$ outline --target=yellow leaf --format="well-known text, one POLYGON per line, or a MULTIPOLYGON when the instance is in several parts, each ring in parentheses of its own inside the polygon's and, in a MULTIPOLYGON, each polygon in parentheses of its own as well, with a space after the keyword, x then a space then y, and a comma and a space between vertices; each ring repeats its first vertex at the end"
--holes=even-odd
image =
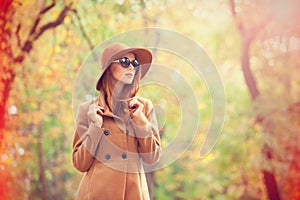
POLYGON ((55 46, 55 52, 57 53, 61 52, 61 47, 59 46, 55 46))
POLYGON ((70 24, 71 20, 70 16, 66 16, 64 19, 64 23, 69 24, 70 24))
POLYGON ((76 45, 79 45, 81 41, 79 40, 81 39, 76 38, 75 41, 76 45))

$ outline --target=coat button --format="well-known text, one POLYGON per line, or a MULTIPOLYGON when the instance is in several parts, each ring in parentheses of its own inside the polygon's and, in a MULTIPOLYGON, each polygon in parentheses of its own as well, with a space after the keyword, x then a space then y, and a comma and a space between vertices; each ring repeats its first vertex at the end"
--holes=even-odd
POLYGON ((127 128, 126 130, 126 135, 130 134, 129 133, 129 130, 127 128))
POLYGON ((110 133, 110 131, 108 130, 104 130, 104 134, 107 135, 111 134, 110 133))
POLYGON ((126 159, 127 158, 127 154, 125 153, 123 153, 122 156, 123 159, 126 159))
POLYGON ((105 157, 108 161, 111 157, 110 154, 106 154, 105 157))

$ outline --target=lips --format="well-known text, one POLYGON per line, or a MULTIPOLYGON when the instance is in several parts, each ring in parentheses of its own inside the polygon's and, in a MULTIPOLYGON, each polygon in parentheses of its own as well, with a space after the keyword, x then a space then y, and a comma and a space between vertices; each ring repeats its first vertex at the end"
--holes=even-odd
POLYGON ((132 77, 135 76, 131 73, 126 73, 125 75, 128 77, 132 77))

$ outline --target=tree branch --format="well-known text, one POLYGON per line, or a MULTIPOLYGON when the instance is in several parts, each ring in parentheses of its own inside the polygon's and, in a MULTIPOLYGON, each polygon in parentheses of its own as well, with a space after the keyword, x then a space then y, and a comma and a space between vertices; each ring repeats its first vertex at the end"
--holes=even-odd
POLYGON ((236 25, 240 32, 243 33, 244 31, 244 26, 242 22, 237 17, 236 8, 234 0, 231 0, 229 1, 231 13, 234 18, 236 25))
POLYGON ((50 22, 47 24, 46 24, 40 28, 38 33, 35 34, 34 39, 35 40, 39 38, 45 31, 51 28, 54 28, 59 25, 63 23, 64 19, 67 15, 68 11, 72 10, 71 9, 71 5, 67 5, 69 6, 65 6, 63 10, 60 13, 56 20, 52 22, 50 22))
POLYGON ((40 15, 42 15, 47 12, 51 9, 56 5, 56 1, 54 0, 53 0, 52 4, 46 7, 40 11, 40 15))
MULTIPOLYGON (((53 3, 42 10, 40 12, 32 27, 29 35, 22 48, 22 51, 25 52, 29 53, 31 50, 33 46, 32 45, 33 41, 37 40, 45 31, 49 29, 54 28, 63 23, 64 19, 67 15, 71 8, 72 3, 64 7, 64 9, 60 12, 59 16, 55 20, 44 25, 37 31, 37 27, 40 21, 42 15, 46 13, 48 11, 55 6, 55 1, 53 1, 53 3)), ((15 59, 18 63, 18 61, 22 61, 22 56, 19 56, 15 59)))
POLYGON ((79 29, 81 32, 83 36, 87 42, 89 46, 89 47, 91 50, 95 47, 94 46, 91 41, 87 34, 86 33, 82 24, 81 19, 77 11, 78 10, 72 9, 72 11, 75 15, 78 21, 79 25, 79 29))
POLYGON ((36 29, 40 21, 40 14, 36 19, 33 25, 29 34, 29 35, 33 35, 36 31, 36 29))
POLYGON ((245 81, 249 91, 252 98, 252 100, 254 100, 258 97, 260 93, 258 89, 256 80, 250 68, 250 64, 249 62, 250 58, 249 54, 251 42, 253 40, 249 40, 248 38, 243 37, 242 46, 241 65, 245 81))
POLYGON ((18 24, 16 30, 15 35, 16 33, 18 47, 21 47, 21 42, 19 34, 19 32, 21 28, 21 24, 18 24))
POLYGON ((270 16, 267 17, 251 27, 247 29, 245 29, 245 27, 243 23, 238 17, 236 11, 236 7, 235 2, 234 0, 230 0, 229 2, 232 15, 233 16, 239 31, 242 37, 242 49, 241 62, 243 74, 252 99, 254 100, 258 97, 260 93, 258 88, 257 85, 256 80, 251 70, 249 60, 249 53, 252 41, 253 41, 258 34, 268 23, 270 19, 270 16))
POLYGON ((40 20, 41 20, 41 16, 45 14, 45 13, 51 9, 56 5, 55 0, 54 0, 52 4, 46 7, 39 12, 39 14, 36 19, 33 25, 29 34, 29 36, 34 35, 36 33, 36 29, 39 24, 40 20))

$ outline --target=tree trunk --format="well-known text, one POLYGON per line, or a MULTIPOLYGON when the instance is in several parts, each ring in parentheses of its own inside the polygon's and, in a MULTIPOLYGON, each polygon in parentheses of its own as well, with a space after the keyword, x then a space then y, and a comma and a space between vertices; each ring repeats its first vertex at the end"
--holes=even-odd
POLYGON ((38 156, 39 174, 39 180, 41 184, 41 199, 43 200, 47 200, 47 187, 45 173, 44 161, 43 152, 43 141, 42 143, 43 137, 43 132, 42 125, 40 124, 38 124, 38 144, 37 142, 38 148, 38 156))
MULTIPOLYGON (((253 103, 260 94, 256 81, 255 77, 254 77, 250 68, 249 55, 249 50, 252 42, 260 30, 270 22, 268 18, 262 20, 261 22, 250 28, 246 29, 241 19, 238 19, 235 6, 235 0, 230 0, 229 3, 232 15, 236 21, 236 25, 240 33, 242 38, 241 57, 241 62, 243 74, 245 81, 251 96, 253 103)), ((264 182, 267 192, 269 200, 278 200, 280 199, 276 181, 274 174, 270 171, 265 171, 267 170, 262 169, 262 173, 264 178, 264 182)), ((272 160, 272 151, 270 148, 266 148, 267 144, 265 142, 262 153, 270 164, 272 160)), ((268 127, 264 127, 261 123, 263 121, 263 117, 259 116, 257 118, 257 122, 261 124, 266 132, 268 132, 268 127)))
MULTIPOLYGON (((245 81, 253 101, 255 101, 258 96, 259 96, 259 92, 256 81, 252 73, 250 68, 249 57, 249 51, 252 40, 253 37, 247 37, 246 33, 243 38, 242 47, 242 54, 241 59, 242 69, 245 81)), ((262 173, 264 178, 264 182, 267 192, 269 200, 280 200, 279 194, 275 177, 273 172, 262 169, 262 173)), ((267 162, 271 163, 272 161, 272 150, 266 146, 268 145, 264 143, 264 148, 262 152, 265 157, 267 160, 267 162)), ((266 129, 266 127, 263 128, 266 129)), ((262 117, 257 117, 260 118, 262 117)))
POLYGON ((15 74, 10 71, 11 72, 5 72, 5 71, 4 67, 0 67, 0 71, 4 73, 1 74, 0 81, 0 92, 1 90, 0 97, 0 150, 2 146, 2 142, 4 138, 4 131, 5 131, 7 108, 6 110, 7 102, 8 98, 11 87, 12 82, 13 83, 15 76, 15 74))
MULTIPOLYGON (((14 79, 15 75, 12 73, 10 74, 5 70, 7 66, 6 67, 2 57, 3 53, 1 52, 0 52, 0 154, 5 153, 6 153, 7 149, 4 145, 5 131, 6 121, 7 109, 6 109, 9 91, 10 91, 11 85, 14 79)), ((11 198, 10 196, 11 194, 11 189, 7 183, 10 182, 11 176, 10 178, 10 174, 2 170, 1 169, 0 176, 0 199, 7 200, 11 198)))
MULTIPOLYGON (((4 138, 4 134, 5 122, 5 117, 6 103, 6 99, 5 101, 4 97, 1 96, 0 103, 0 151, 2 148, 2 142, 4 138)), ((1 85, 3 85, 2 82, 1 85)))
POLYGON ((262 170, 263 175, 264 179, 264 183, 266 187, 269 199, 272 200, 280 200, 280 199, 277 187, 275 178, 273 173, 265 170, 262 170))
POLYGON ((12 6, 12 0, 5 0, 0 3, 0 44, 1 44, 0 49, 0 150, 2 147, 2 143, 4 139, 4 134, 6 114, 6 105, 10 88, 15 76, 10 69, 10 66, 12 59, 9 55, 11 55, 11 50, 9 49, 11 33, 10 29, 7 29, 7 24, 11 24, 12 22, 13 10, 11 4, 12 6))
POLYGON ((242 40, 242 48, 241 62, 243 74, 245 81, 251 96, 251 97, 254 102, 259 95, 259 92, 255 78, 250 68, 249 55, 249 51, 252 40, 252 38, 246 34, 244 34, 242 40))

